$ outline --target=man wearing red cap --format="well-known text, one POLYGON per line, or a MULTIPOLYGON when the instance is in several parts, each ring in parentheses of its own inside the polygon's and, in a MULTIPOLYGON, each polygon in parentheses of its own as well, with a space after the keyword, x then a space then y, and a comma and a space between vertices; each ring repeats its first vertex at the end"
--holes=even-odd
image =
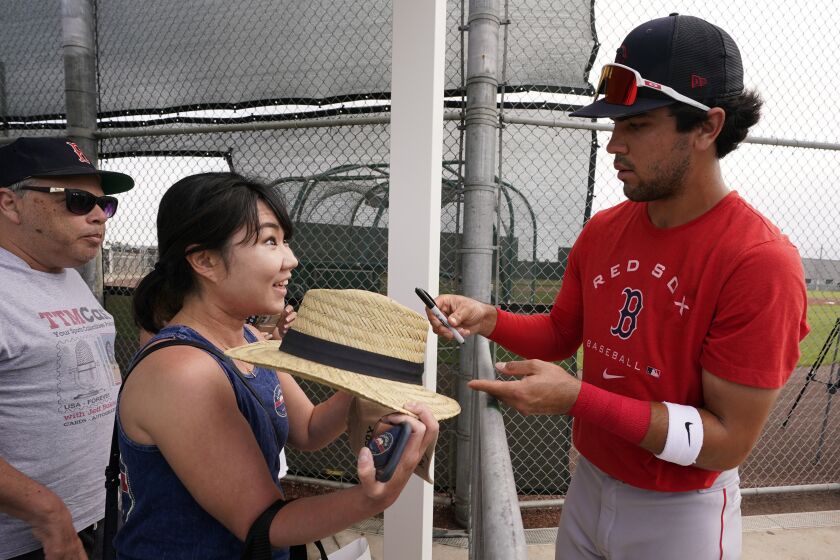
MULTIPOLYGON (((607 146, 628 201, 596 214, 585 226, 571 251, 562 286, 549 315, 515 315, 460 296, 438 296, 437 305, 463 334, 481 334, 529 360, 496 365, 500 373, 520 377, 515 382, 472 380, 470 387, 490 393, 525 414, 564 414, 574 417, 574 444, 580 453, 558 528, 556 559, 737 558, 742 550, 738 467, 751 451, 783 386, 798 361, 800 340, 807 334, 805 285, 799 252, 781 231, 725 184, 718 160, 736 148, 759 118, 761 99, 744 88, 740 52, 727 32, 697 17, 673 15, 637 26, 617 50, 615 62, 604 66, 594 102, 571 115, 614 120, 614 130, 607 146), (573 356, 582 345, 584 354, 582 380, 549 362, 573 356)), ((439 336, 453 337, 431 314, 429 319, 439 336)))
POLYGON ((0 311, 4 325, 0 333, 0 559, 82 559, 94 556, 97 523, 104 517, 104 468, 107 463, 120 373, 114 357, 115 324, 74 269, 93 259, 101 248, 107 220, 117 211, 117 199, 111 195, 131 189, 134 183, 127 175, 96 170, 76 143, 60 138, 21 138, 0 148, 0 311))

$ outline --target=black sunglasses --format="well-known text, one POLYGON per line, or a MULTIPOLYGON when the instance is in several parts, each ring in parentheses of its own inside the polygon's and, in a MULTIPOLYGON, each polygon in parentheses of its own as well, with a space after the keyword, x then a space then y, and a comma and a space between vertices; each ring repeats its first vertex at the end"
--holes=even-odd
POLYGON ((33 186, 25 186, 20 189, 25 190, 49 193, 64 193, 66 207, 72 213, 78 215, 85 215, 92 211, 95 206, 99 206, 105 214, 107 219, 114 216, 116 212, 118 204, 118 200, 112 196, 96 196, 84 190, 59 187, 33 186))

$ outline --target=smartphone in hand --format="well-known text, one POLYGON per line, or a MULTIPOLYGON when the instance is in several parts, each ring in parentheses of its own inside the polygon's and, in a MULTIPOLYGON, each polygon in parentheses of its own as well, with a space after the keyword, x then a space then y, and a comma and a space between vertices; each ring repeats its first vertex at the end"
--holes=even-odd
POLYGON ((404 422, 372 438, 367 444, 372 453, 376 470, 376 480, 380 482, 386 482, 390 480, 405 448, 412 431, 409 422, 404 422))

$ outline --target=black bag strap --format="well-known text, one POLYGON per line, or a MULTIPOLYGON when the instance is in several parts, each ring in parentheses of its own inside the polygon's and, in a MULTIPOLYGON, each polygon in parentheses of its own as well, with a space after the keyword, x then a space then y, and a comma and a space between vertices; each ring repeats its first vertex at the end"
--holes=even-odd
MULTIPOLYGON (((328 560, 326 552, 320 540, 316 540, 314 543, 319 552, 321 556, 321 560, 328 560)), ((304 547, 304 554, 305 552, 305 545, 304 547)))
POLYGON ((106 495, 105 512, 103 532, 103 560, 115 560, 116 554, 113 544, 113 539, 116 533, 118 525, 118 498, 119 464, 119 453, 116 424, 115 418, 115 427, 112 434, 112 439, 109 463, 105 470, 105 481, 106 495))

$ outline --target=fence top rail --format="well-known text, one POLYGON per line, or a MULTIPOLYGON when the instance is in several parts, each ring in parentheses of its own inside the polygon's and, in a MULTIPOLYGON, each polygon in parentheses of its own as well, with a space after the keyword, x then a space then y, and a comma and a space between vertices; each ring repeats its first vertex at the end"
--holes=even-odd
MULTIPOLYGON (((503 123, 564 128, 591 130, 609 132, 613 129, 613 124, 565 119, 545 119, 521 117, 503 115, 501 119, 503 123)), ((753 136, 748 136, 742 141, 745 143, 802 148, 816 149, 840 151, 840 143, 769 137, 753 136)))
MULTIPOLYGON (((152 136, 177 136, 181 135, 260 130, 274 130, 298 128, 319 128, 341 126, 390 124, 390 114, 359 118, 321 119, 304 119, 292 121, 270 121, 241 123, 201 125, 149 129, 127 128, 100 129, 94 132, 94 137, 98 139, 143 137, 152 136)), ((580 120, 521 117, 502 114, 499 121, 503 124, 540 126, 609 132, 614 128, 612 124, 580 120)), ((836 151, 840 151, 840 142, 827 142, 775 137, 747 136, 743 143, 836 151)), ((459 120, 463 117, 461 111, 446 111, 443 119, 449 121, 459 120)), ((18 137, 0 137, 0 145, 13 142, 18 137)), ((55 137, 64 137, 61 133, 55 137)))

